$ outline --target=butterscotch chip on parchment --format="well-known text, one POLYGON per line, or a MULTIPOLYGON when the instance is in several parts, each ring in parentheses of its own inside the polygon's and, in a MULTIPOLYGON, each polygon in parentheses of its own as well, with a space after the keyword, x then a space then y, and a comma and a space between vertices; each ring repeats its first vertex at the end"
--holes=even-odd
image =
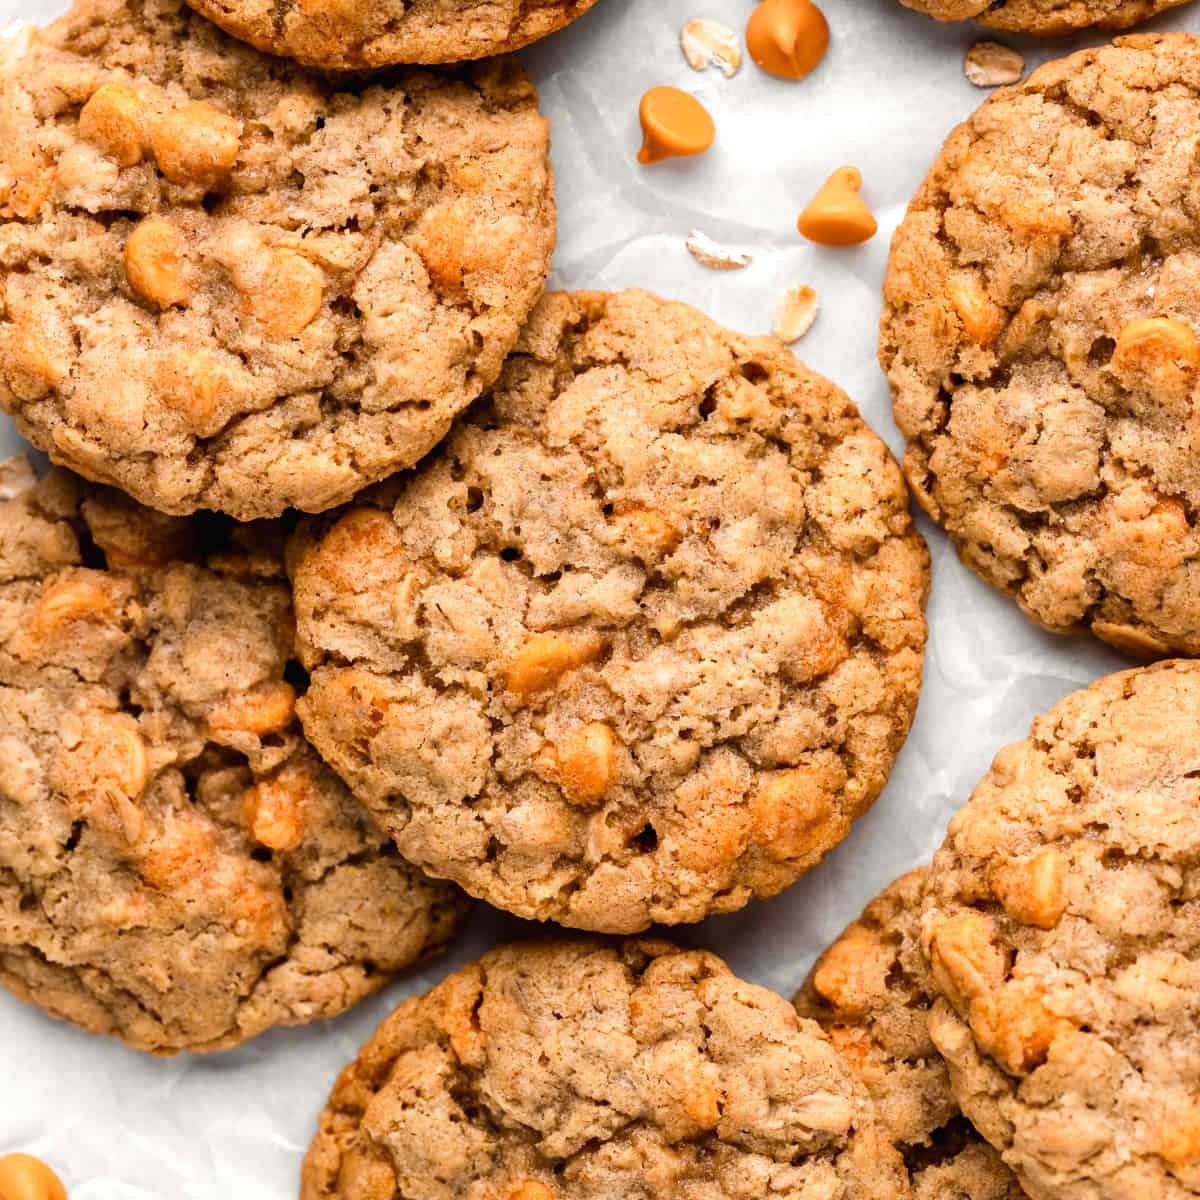
POLYGON ((1200 466, 1200 243, 1191 200, 1200 182, 1195 156, 1179 151, 1200 128, 1200 38, 1175 34, 1134 36, 1043 66, 1024 83, 998 93, 952 134, 894 238, 887 278, 880 350, 893 392, 896 420, 909 441, 904 470, 923 507, 950 533, 964 562, 1045 627, 1063 632, 1083 628, 1141 658, 1200 653, 1200 466))
POLYGON ((920 945, 921 896, 926 870, 920 868, 902 877, 877 897, 825 952, 793 1001, 800 1015, 813 1020, 824 1029, 870 1095, 884 1127, 903 1156, 916 1200, 1018 1200, 1025 1195, 1012 1171, 964 1118, 950 1086, 948 1069, 931 1040, 927 1018, 934 999, 920 945))
POLYGON ((412 861, 519 915, 608 932, 638 932, 653 922, 686 923, 779 891, 816 864, 878 796, 912 719, 920 682, 928 566, 896 465, 842 392, 798 363, 776 339, 735 335, 689 307, 633 291, 549 295, 537 309, 493 394, 471 412, 421 472, 369 494, 349 512, 312 523, 292 551, 300 651, 313 683, 300 711, 309 736, 412 861))
POLYGON ((932 1039, 949 1064, 951 1084, 960 1106, 1038 1200, 1114 1200, 1141 1195, 1180 1200, 1200 1193, 1200 732, 1200 663, 1178 660, 1104 678, 1035 720, 1029 739, 1003 749, 968 803, 954 818, 926 882, 922 934, 933 989, 941 996, 931 1012, 932 1039))
POLYGON ((800 1019, 783 998, 737 979, 718 957, 656 941, 604 942, 569 941, 502 947, 447 979, 427 995, 410 999, 388 1018, 337 1080, 304 1165, 301 1200, 391 1200, 445 1196, 514 1200, 735 1200, 837 1198, 844 1200, 898 1200, 909 1195, 898 1156, 883 1133, 866 1094, 815 1024, 800 1019))
POLYGON ((226 1048, 269 1028, 337 1015, 448 940, 466 906, 457 889, 425 878, 402 860, 346 789, 304 741, 294 716, 293 616, 281 560, 282 528, 164 517, 58 470, 0 507, 0 984, 55 1016, 155 1053, 226 1048))
POLYGON ((1189 2, 1189 0, 900 0, 906 6, 944 21, 975 20, 984 25, 1004 31, 1045 36, 1063 35, 1093 27, 1115 30, 1130 28, 1162 12, 1189 2))
POLYGON ((316 67, 340 69, 376 68, 401 63, 444 63, 477 59, 512 52, 558 31, 590 9, 597 0, 188 0, 194 8, 230 33, 270 53, 287 56, 316 67))
POLYGON ((454 72, 403 70, 371 77, 329 77, 262 54, 230 38, 177 0, 81 0, 0 67, 0 401, 23 433, 55 460, 164 512, 183 514, 209 507, 245 520, 276 516, 289 506, 316 513, 348 499, 366 485, 418 460, 445 435, 454 416, 493 381, 545 282, 556 234, 547 127, 532 86, 512 59, 454 72))

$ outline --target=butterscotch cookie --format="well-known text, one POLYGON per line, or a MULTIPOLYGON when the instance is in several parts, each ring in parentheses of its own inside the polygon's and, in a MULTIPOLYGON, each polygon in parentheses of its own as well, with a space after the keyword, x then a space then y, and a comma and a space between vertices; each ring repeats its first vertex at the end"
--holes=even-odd
POLYGON ((1193 156, 1178 150, 1200 126, 1200 39, 1178 34, 1131 37, 1048 64, 1022 84, 999 93, 953 133, 895 236, 886 284, 880 355, 893 389, 896 420, 909 440, 905 471, 924 508, 952 534, 963 560, 1044 626, 1061 632, 1083 627, 1124 649, 1144 655, 1200 652, 1200 536, 1194 515, 1200 500, 1200 427, 1194 409, 1200 369, 1200 236, 1190 206, 1200 178, 1193 156))
POLYGON ((1044 36, 1064 35, 1086 28, 1126 29, 1145 21, 1165 10, 1182 5, 1190 0, 900 0, 906 6, 944 21, 974 20, 1000 30, 1044 36))
POLYGON ((706 952, 677 950, 664 942, 566 942, 498 948, 392 1014, 339 1077, 304 1166, 301 1200, 454 1196, 523 1200, 661 1200, 841 1197, 850 1200, 907 1196, 898 1156, 882 1133, 868 1099, 821 1031, 774 993, 738 980, 721 960, 706 952))
POLYGON ((842 392, 798 363, 778 341, 732 334, 687 306, 635 292, 552 294, 538 308, 497 386, 416 476, 375 492, 346 514, 312 524, 293 549, 299 647, 313 684, 300 709, 309 737, 414 862, 515 914, 615 933, 696 920, 778 891, 816 864, 879 794, 913 715, 920 682, 928 565, 894 461, 842 392))
POLYGON ((194 8, 230 33, 270 53, 288 56, 313 66, 340 69, 375 68, 400 63, 445 63, 482 58, 512 52, 563 28, 592 7, 596 0, 283 0, 187 0, 194 8))
POLYGON ((824 953, 793 1002, 801 1016, 814 1020, 827 1032, 855 1075, 863 1082, 891 1139, 902 1152, 917 1200, 1017 1200, 1024 1195, 1014 1175, 964 1118, 952 1092, 946 1066, 930 1039, 927 1014, 933 999, 920 944, 921 895, 926 871, 920 868, 902 877, 877 897, 824 953))
POLYGON ((1034 1198, 1105 1200, 1141 1195, 1180 1200, 1200 1190, 1200 663, 1176 661, 1109 677, 1070 697, 1035 722, 1029 739, 1003 750, 965 808, 955 818, 927 879, 922 937, 940 999, 930 1015, 933 1039, 950 1064, 952 1088, 966 1115, 999 1150, 1034 1198))
POLYGON ((446 432, 454 415, 492 382, 544 284, 556 232, 546 127, 532 86, 511 59, 456 74, 404 71, 370 80, 332 79, 261 54, 228 37, 176 0, 82 0, 0 71, 0 402, 35 445, 92 479, 117 484, 143 502, 173 514, 214 507, 242 519, 277 515, 289 505, 316 512, 348 499, 363 486, 421 458, 446 432))
POLYGON ((272 1026, 336 1015, 448 940, 465 905, 457 889, 428 880, 404 861, 303 739, 293 716, 292 611, 280 559, 280 528, 163 517, 119 495, 58 472, 0 505, 0 980, 18 996, 82 1027, 158 1053, 227 1048, 272 1026))

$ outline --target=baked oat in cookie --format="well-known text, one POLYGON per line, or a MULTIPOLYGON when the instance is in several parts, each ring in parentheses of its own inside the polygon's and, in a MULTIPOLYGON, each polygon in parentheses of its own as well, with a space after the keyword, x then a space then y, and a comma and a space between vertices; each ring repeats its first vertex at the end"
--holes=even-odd
POLYGON ((737 979, 720 959, 701 951, 680 951, 663 942, 567 942, 505 946, 453 975, 426 996, 410 999, 386 1020, 336 1082, 304 1165, 301 1200, 426 1200, 454 1196, 493 1200, 808 1200, 818 1197, 869 1200, 908 1196, 898 1156, 882 1133, 867 1097, 822 1033, 776 994, 737 979))
POLYGON ((1130 28, 1166 10, 1189 2, 1189 0, 900 0, 906 6, 944 21, 975 20, 984 25, 1009 32, 1048 36, 1063 35, 1093 27, 1115 30, 1130 28))
POLYGON ((1179 660, 1108 677, 1071 696, 1035 722, 1029 739, 1003 750, 965 808, 955 817, 927 880, 921 942, 932 963, 931 982, 942 998, 932 1010, 930 1032, 947 1061, 956 1098, 982 1134, 997 1147, 1035 1200, 1121 1200, 1137 1196, 1179 1200, 1200 1194, 1200 663, 1179 660))
POLYGON ((297 1024, 341 1012, 447 941, 465 908, 462 894, 408 866, 302 737, 293 715, 292 610, 280 558, 283 529, 268 524, 238 527, 223 519, 173 519, 141 508, 122 495, 58 471, 0 504, 0 983, 57 1017, 155 1053, 228 1048, 274 1025, 297 1024))
POLYGON ((499 383, 417 474, 367 494, 349 513, 312 523, 292 551, 300 653, 313 682, 299 709, 309 737, 414 862, 500 907, 526 917, 608 932, 638 932, 653 922, 688 923, 779 891, 820 861, 880 793, 912 718, 920 685, 928 564, 895 463, 840 390, 800 365, 777 340, 734 335, 687 306, 632 292, 552 294, 537 309, 499 383))
POLYGON ((1200 238, 1195 213, 1200 173, 1189 147, 1200 129, 1200 38, 1138 35, 1046 65, 1022 84, 998 93, 952 134, 895 237, 886 285, 880 356, 893 388, 896 420, 908 439, 905 471, 923 506, 952 536, 964 561, 1044 626, 1061 632, 1083 627, 1123 649, 1145 656, 1200 653, 1200 535, 1196 515, 1200 501, 1200 238))
POLYGON ((264 51, 290 57, 317 67, 340 69, 376 68, 399 63, 443 63, 470 60, 512 52, 555 32, 589 10, 597 0, 187 0, 194 8, 229 32, 264 51))
POLYGON ((245 519, 278 515, 288 506, 319 512, 428 452, 445 434, 454 415, 491 383, 544 285, 556 232, 547 130, 532 86, 511 59, 453 74, 407 70, 367 79, 332 79, 260 53, 228 37, 177 0, 83 0, 0 69, 0 402, 34 444, 90 478, 118 485, 142 502, 177 515, 208 507, 245 519))
POLYGON ((868 905, 861 916, 825 951, 793 1002, 800 1014, 820 1024, 869 1093, 887 1133, 903 1155, 916 1200, 1020 1200, 1024 1195, 1015 1176, 964 1118, 950 1088, 947 1068, 931 1040, 927 1016, 934 999, 920 945, 921 896, 927 870, 917 869, 900 878, 868 905))

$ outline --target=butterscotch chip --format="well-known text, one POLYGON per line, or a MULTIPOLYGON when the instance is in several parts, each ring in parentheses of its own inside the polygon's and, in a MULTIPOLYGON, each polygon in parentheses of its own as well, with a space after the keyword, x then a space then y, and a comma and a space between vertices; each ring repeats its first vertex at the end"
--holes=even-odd
POLYGON ((348 791, 305 742, 293 714, 292 609, 281 561, 283 530, 269 523, 243 527, 227 521, 172 518, 140 509, 124 496, 58 471, 0 503, 0 932, 0 984, 57 1017, 155 1053, 226 1048, 277 1025, 297 1024, 338 1014, 450 939, 466 904, 456 888, 428 880, 403 862, 348 791), (237 578, 213 568, 237 554, 257 565, 237 578))
POLYGON ((776 339, 735 335, 687 306, 632 292, 552 294, 539 306, 491 396, 468 415, 419 473, 366 493, 347 515, 310 522, 293 547, 299 642, 313 685, 298 707, 310 737, 413 862, 516 914, 611 933, 697 920, 779 891, 818 863, 879 794, 911 720, 920 682, 928 563, 894 462, 842 392, 799 364, 776 339))
POLYGON ((921 939, 933 967, 928 984, 942 996, 929 1012, 931 1037, 948 1064, 952 1090, 966 1115, 1002 1155, 1034 1200, 1115 1200, 1139 1193, 1181 1200, 1200 1191, 1200 1143, 1196 1099, 1200 1094, 1200 740, 1200 663, 1178 660, 1104 678, 1035 720, 1029 740, 1006 748, 952 823, 925 884, 921 939), (963 985, 968 973, 945 970, 944 945, 976 945, 978 986, 963 985))
POLYGON ((643 1200, 647 1196, 739 1200, 755 1196, 898 1200, 910 1197, 898 1153, 889 1144, 865 1092, 820 1030, 774 993, 741 981, 715 956, 650 940, 609 943, 578 940, 501 947, 394 1011, 337 1079, 305 1161, 300 1200, 389 1200, 426 1195, 433 1179, 442 1195, 520 1200, 643 1200))
POLYGON ((443 73, 406 68, 376 77, 323 74, 266 55, 226 35, 179 0, 79 0, 73 9, 0 65, 0 147, 0 403, 25 435, 58 462, 168 514, 214 509, 244 520, 276 516, 289 506, 316 513, 347 500, 365 486, 419 460, 445 435, 454 417, 492 382, 545 283, 556 232, 547 132, 534 89, 513 59, 443 73))
POLYGON ((1200 128, 1200 100, 1189 84, 1200 64, 1200 40, 1190 35, 1134 36, 1042 66, 1023 83, 998 93, 952 134, 894 238, 886 285, 879 357, 891 384, 896 420, 908 442, 904 470, 922 506, 947 529, 966 565, 1014 599, 1040 625, 1062 632, 1084 629, 1138 657, 1200 654, 1200 554, 1197 389, 1200 385, 1200 310, 1196 303, 1200 245, 1188 198, 1200 183, 1195 157, 1173 153, 1174 137, 1200 128), (1157 133, 1169 123, 1176 132, 1169 144, 1157 133))
POLYGON ((341 69, 374 68, 400 63, 446 63, 490 57, 515 51, 556 32, 589 10, 597 0, 422 0, 270 0, 188 0, 195 9, 231 33, 265 51, 319 67, 341 69))
POLYGON ((825 952, 793 1001, 799 1014, 821 1025, 870 1095, 886 1132, 903 1155, 916 1200, 1020 1200, 1025 1195, 1012 1171, 964 1118, 951 1089, 948 1070, 930 1037, 927 1020, 934 993, 920 945, 921 894, 926 872, 923 868, 903 876, 877 897, 825 952))
POLYGON ((1157 13, 1187 3, 1189 0, 899 0, 906 6, 942 21, 974 20, 983 25, 1010 32, 1049 36, 1063 35, 1086 28, 1126 29, 1149 19, 1157 13))

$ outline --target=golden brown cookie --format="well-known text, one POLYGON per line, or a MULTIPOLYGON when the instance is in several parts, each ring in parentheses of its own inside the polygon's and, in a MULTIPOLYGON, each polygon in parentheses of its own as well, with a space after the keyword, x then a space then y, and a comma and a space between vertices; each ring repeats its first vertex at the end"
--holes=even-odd
POLYGON ((511 59, 456 73, 401 71, 369 79, 328 77, 261 54, 229 38, 176 0, 83 0, 0 69, 0 402, 35 445, 92 479, 118 485, 144 503, 178 515, 209 507, 245 519, 278 515, 288 506, 320 512, 427 453, 445 434, 453 417, 492 382, 544 285, 556 232, 546 126, 533 87, 511 59))
POLYGON ((664 942, 565 942, 504 946, 448 978, 429 994, 409 1000, 386 1020, 334 1086, 304 1166, 301 1200, 388 1200, 458 1196, 506 1200, 747 1200, 840 1197, 844 1200, 898 1200, 908 1194, 898 1156, 883 1134, 867 1097, 821 1031, 774 993, 738 980, 721 960, 706 952, 677 950, 664 942))
POLYGON ((614 933, 697 920, 779 891, 815 865, 880 793, 912 718, 920 685, 928 563, 895 462, 843 392, 799 364, 777 340, 735 335, 687 306, 632 292, 553 294, 539 306, 490 398, 475 408, 419 473, 369 494, 350 512, 313 523, 293 550, 299 645, 313 684, 300 709, 309 737, 414 862, 517 915, 614 933))
POLYGON ((53 1015, 155 1053, 226 1048, 275 1025, 302 1023, 341 1012, 449 939, 465 906, 458 890, 426 879, 402 859, 301 736, 294 715, 293 615, 280 557, 281 527, 162 517, 113 492, 57 472, 0 503, 0 983, 53 1015))
POLYGON ((287 56, 316 67, 340 69, 378 68, 399 63, 435 64, 477 59, 512 52, 555 32, 589 10, 597 0, 281 0, 188 0, 192 7, 234 35, 267 52, 287 56))
POLYGON ((1200 176, 1188 139, 1200 135, 1200 40, 1189 35, 1135 36, 1046 65, 1022 84, 999 93, 953 133, 895 236, 885 290, 880 357, 893 389, 896 420, 908 439, 905 472, 925 509, 950 532, 966 565, 1015 598, 1031 617, 1052 630, 1085 629, 1140 656, 1200 652, 1200 465, 1200 239, 1192 207, 1200 176))
POLYGON ((1025 1195, 1011 1171, 965 1119, 951 1090, 948 1072, 929 1035, 928 1012, 934 1000, 920 945, 921 895, 927 870, 919 868, 902 877, 877 897, 825 952, 793 1001, 800 1015, 813 1020, 825 1030, 854 1073, 865 1086, 891 1139, 902 1153, 916 1200, 1019 1200, 1025 1195))
POLYGON ((1068 698, 1034 723, 1029 740, 1004 748, 964 809, 953 820, 926 882, 922 936, 938 1001, 931 1013, 931 1036, 950 1066, 952 1089, 965 1112, 1038 1200, 1124 1200, 1135 1195, 1180 1200, 1200 1194, 1200 663, 1178 660, 1105 678, 1068 698))
POLYGON ((1166 10, 1189 2, 1189 0, 900 0, 906 6, 942 21, 975 20, 984 25, 1009 32, 1045 36, 1066 35, 1086 28, 1097 27, 1113 30, 1128 29, 1166 10))

